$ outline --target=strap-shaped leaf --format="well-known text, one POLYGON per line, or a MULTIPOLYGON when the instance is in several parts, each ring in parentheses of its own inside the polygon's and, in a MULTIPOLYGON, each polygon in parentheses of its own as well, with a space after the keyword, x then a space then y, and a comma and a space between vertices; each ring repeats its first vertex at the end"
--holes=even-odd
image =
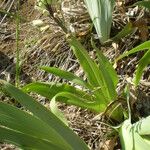
POLYGON ((27 149, 29 150, 33 149, 40 150, 51 150, 49 149, 56 150, 66 150, 62 147, 59 147, 59 146, 47 141, 43 139, 39 139, 35 137, 13 130, 3 127, 0 126, 0 140, 4 142, 9 142, 18 146, 23 149, 27 149))
POLYGON ((32 83, 27 85, 22 89, 26 92, 36 92, 36 93, 48 98, 48 99, 52 100, 52 99, 55 95, 59 95, 57 99, 57 101, 59 101, 65 103, 75 105, 84 108, 88 109, 88 108, 97 112, 100 112, 102 109, 102 107, 104 111, 105 110, 106 106, 106 104, 107 103, 103 102, 102 96, 101 99, 102 99, 101 103, 97 100, 99 97, 100 96, 97 90, 92 92, 96 95, 94 97, 91 92, 91 94, 89 94, 83 91, 77 89, 73 87, 66 84, 56 83, 57 84, 51 83, 32 83), (69 93, 75 96, 74 97, 74 98, 70 100, 68 96, 63 96, 66 95, 61 93, 69 93), (100 108, 99 104, 100 105, 102 106, 100 108), (94 104, 94 108, 93 106, 94 104), (104 107, 105 104, 105 108, 104 107))
POLYGON ((96 112, 100 112, 105 110, 106 106, 104 104, 100 104, 96 102, 88 101, 87 100, 76 95, 68 92, 62 92, 57 94, 52 98, 55 100, 59 100, 59 97, 64 97, 68 99, 65 101, 65 103, 81 107, 82 108, 84 108, 92 110, 96 112))
MULTIPOLYGON (((100 69, 100 71, 103 66, 103 70, 105 67, 105 69, 108 73, 110 77, 110 78, 112 81, 115 88, 117 87, 118 81, 118 77, 116 72, 114 68, 113 67, 113 66, 103 54, 100 50, 96 49, 98 50, 96 50, 99 62, 100 69)), ((105 77, 105 75, 102 76, 105 77)))
POLYGON ((102 53, 95 45, 93 41, 92 40, 92 45, 95 50, 96 50, 98 59, 101 77, 103 79, 105 86, 106 87, 108 88, 104 91, 102 92, 106 92, 107 96, 108 94, 107 98, 108 96, 110 100, 115 99, 117 95, 116 90, 115 90, 117 86, 118 80, 117 74, 115 70, 112 65, 102 53))
POLYGON ((139 85, 138 84, 141 78, 143 71, 146 66, 150 64, 150 48, 140 60, 138 64, 138 66, 136 72, 135 81, 135 85, 139 85))
POLYGON ((119 131, 119 135, 121 143, 122 149, 125 150, 132 150, 133 148, 133 139, 132 126, 129 120, 125 120, 122 125, 119 131))
POLYGON ((71 37, 69 40, 69 42, 72 48, 74 53, 83 69, 87 76, 87 78, 90 83, 93 87, 100 87, 101 83, 100 85, 101 79, 99 75, 99 69, 97 65, 90 57, 88 53, 78 40, 74 37, 71 37))
POLYGON ((60 147, 63 146, 67 148, 65 145, 67 145, 67 144, 61 136, 52 128, 48 125, 42 121, 38 119, 34 116, 27 113, 18 109, 13 106, 0 102, 0 125, 2 125, 11 129, 16 130, 25 134, 31 135, 40 139, 45 139, 52 142, 52 143, 56 145, 58 144, 60 147))
POLYGON ((150 116, 149 116, 145 118, 143 118, 136 123, 134 124, 136 132, 137 132, 141 135, 149 135, 150 137, 150 125, 149 127, 150 121, 150 116))
POLYGON ((67 143, 69 144, 71 150, 72 149, 78 149, 78 147, 80 147, 84 150, 88 150, 88 149, 85 143, 71 130, 62 122, 49 110, 38 102, 28 95, 23 92, 12 85, 4 81, 0 80, 1 89, 2 87, 8 93, 15 99, 24 106, 38 118, 50 126, 57 132, 58 132, 66 142, 67 143))
POLYGON ((132 125, 129 119, 124 121, 119 131, 119 135, 121 140, 122 149, 124 150, 128 150, 132 149, 137 150, 145 150, 149 149, 150 145, 150 129, 149 125, 150 121, 150 116, 147 117, 147 118, 139 120, 139 121, 133 124, 132 125))
POLYGON ((87 78, 89 82, 93 87, 93 91, 94 90, 96 89, 99 93, 102 98, 103 99, 99 99, 99 101, 103 101, 105 98, 104 93, 103 93, 106 89, 108 87, 103 86, 105 85, 103 80, 100 74, 100 71, 98 65, 92 60, 88 54, 88 53, 78 40, 74 37, 70 37, 69 39, 68 37, 68 40, 72 48, 74 53, 83 69, 87 76, 87 78))
MULTIPOLYGON (((46 97, 51 100, 57 93, 64 92, 70 92, 70 93, 78 95, 80 97, 90 101, 90 100, 93 101, 94 99, 94 97, 85 92, 74 87, 67 84, 56 83, 50 82, 51 83, 47 83, 35 82, 37 83, 32 83, 27 85, 23 87, 23 90, 26 92, 35 92, 45 97, 46 97)), ((66 100, 66 98, 61 98, 61 100, 62 102, 66 100)))
POLYGON ((150 49, 150 40, 148 41, 147 41, 134 48, 129 51, 127 51, 123 54, 119 56, 116 60, 117 61, 131 54, 141 51, 146 49, 150 49))
POLYGON ((112 14, 115 2, 114 0, 84 0, 86 5, 91 18, 91 21, 92 19, 94 25, 99 38, 100 38, 101 43, 103 43, 109 39, 111 26, 112 22, 112 14))
POLYGON ((79 77, 75 75, 72 73, 59 69, 60 68, 50 67, 43 66, 41 67, 40 68, 45 71, 53 74, 60 77, 68 80, 72 82, 73 83, 80 85, 86 88, 89 88, 91 86, 89 85, 79 77))
POLYGON ((149 147, 150 145, 150 135, 141 135, 143 136, 140 135, 145 142, 146 143, 147 143, 149 147))
POLYGON ((149 141, 145 141, 145 139, 136 132, 134 132, 134 149, 137 150, 148 150, 150 147, 150 138, 149 141))
POLYGON ((108 62, 106 62, 106 60, 103 55, 100 51, 97 51, 98 58, 99 62, 100 72, 103 78, 105 84, 105 88, 106 87, 108 88, 104 91, 108 93, 107 94, 109 98, 111 101, 116 98, 117 94, 115 89, 117 81, 116 79, 117 79, 115 75, 116 75, 114 70, 110 66, 108 62), (106 68, 109 66, 111 68, 106 68), (112 76, 113 74, 114 76, 114 77, 112 76))

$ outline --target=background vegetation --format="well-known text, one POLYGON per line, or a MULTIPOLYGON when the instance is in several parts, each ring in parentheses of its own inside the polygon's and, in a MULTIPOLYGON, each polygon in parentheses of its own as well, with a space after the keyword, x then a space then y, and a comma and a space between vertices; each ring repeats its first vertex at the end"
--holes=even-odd
POLYGON ((133 1, 92 1, 88 0, 82 1, 46 1, 42 0, 35 3, 31 1, 23 2, 18 1, 4 2, 0 5, 5 7, 1 9, 1 19, 2 29, 1 33, 2 51, 1 56, 2 58, 1 77, 8 81, 0 80, 1 89, 0 116, 0 141, 14 144, 24 149, 110 149, 144 149, 148 149, 150 145, 149 140, 149 115, 150 111, 149 96, 149 76, 150 52, 149 29, 148 19, 149 13, 149 1, 143 1, 137 2, 133 1), (5 34, 5 21, 9 24, 8 29, 13 28, 16 30, 16 37, 14 34, 7 37, 5 34), (27 10, 24 10, 24 6, 32 6, 29 4, 34 4, 39 11, 29 8, 29 18, 22 17, 27 10), (6 51, 9 47, 8 42, 14 44, 13 50, 6 51), (62 104, 58 104, 56 100, 71 105, 70 107, 62 104), (80 122, 72 121, 78 117, 80 122), (80 137, 80 138, 70 129, 71 127, 80 137), (31 97, 25 93, 30 92, 31 97), (85 115, 90 121, 85 120, 85 115), (16 42, 12 40, 13 35, 16 42), (86 143, 86 144, 80 139, 81 137, 86 143), (37 16, 36 21, 34 16, 37 16), (11 57, 6 57, 7 54, 11 57))

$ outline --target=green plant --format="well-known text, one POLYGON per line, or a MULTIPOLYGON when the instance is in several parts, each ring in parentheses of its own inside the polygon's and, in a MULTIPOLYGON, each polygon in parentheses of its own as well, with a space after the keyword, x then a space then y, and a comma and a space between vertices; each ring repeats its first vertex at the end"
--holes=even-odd
MULTIPOLYGON (((72 48, 74 53, 83 69, 87 77, 87 81, 84 80, 69 72, 61 70, 57 68, 44 66, 40 68, 48 72, 70 81, 75 84, 82 86, 84 90, 81 90, 67 84, 57 83, 42 83, 38 82, 29 84, 22 89, 27 92, 35 92, 52 100, 56 100, 61 101, 68 104, 72 104, 80 107, 92 110, 98 112, 103 112, 107 109, 110 104, 117 103, 118 98, 115 89, 119 80, 115 71, 110 63, 102 53, 93 45, 97 53, 97 60, 98 64, 93 60, 90 57, 87 52, 81 44, 74 37, 70 37, 68 40, 72 48)), ((140 133, 145 131, 144 127, 149 125, 149 117, 144 120, 140 120, 136 123, 132 124, 131 121, 131 113, 129 109, 129 119, 125 120, 120 124, 119 128, 114 127, 117 131, 120 137, 121 142, 123 150, 128 150, 132 149, 136 147, 136 150, 142 150, 140 144, 146 147, 150 146, 149 145, 149 135, 143 135, 140 133), (126 138, 128 138, 130 142, 130 146, 128 143, 128 139, 126 142, 126 138), (141 127, 141 129, 136 129, 141 127), (141 126, 142 123, 142 128, 141 126)), ((149 50, 148 50, 139 63, 139 66, 137 70, 137 81, 140 79, 143 69, 149 61, 149 50)), ((122 58, 138 51, 145 49, 150 49, 150 42, 148 41, 136 47, 122 55, 117 59, 117 61, 122 58)), ((123 117, 123 113, 124 109, 119 108, 112 113, 111 118, 118 120, 120 122, 122 122, 120 118, 123 117)), ((129 100, 129 90, 127 90, 127 94, 128 107, 130 109, 129 100)), ((110 116, 109 112, 105 115, 110 116)), ((148 132, 150 129, 147 128, 148 132)))
MULTIPOLYGON (((24 112, 14 107, 4 103, 0 102, 0 111, 1 113, 0 118, 1 128, 0 137, 1 141, 10 142, 19 146, 22 148, 37 149, 47 149, 51 148, 56 149, 62 149, 62 147, 69 149, 78 149, 79 146, 84 149, 88 149, 83 142, 79 139, 53 114, 43 106, 34 100, 29 96, 8 83, 1 81, 1 88, 8 92, 15 99, 29 110, 32 114, 32 115, 24 112), (51 128, 51 135, 47 134, 45 135, 51 128), (54 136, 58 135, 56 141, 54 136), (76 143, 74 146, 73 144, 76 138, 76 143), (38 127, 33 129, 33 125, 38 127), (28 142, 32 140, 32 143, 28 142), (42 130, 43 128, 47 130, 42 130), (37 132, 37 130, 42 132, 37 132), (60 143, 57 141, 61 141, 60 143)), ((57 83, 32 83, 26 86, 22 89, 25 91, 29 91, 36 92, 41 95, 45 96, 51 100, 58 100, 70 104, 76 105, 85 108, 93 110, 97 112, 102 112, 106 110, 109 104, 113 103, 117 98, 117 94, 115 90, 116 86, 118 82, 118 78, 115 71, 112 66, 103 54, 99 50, 95 48, 97 53, 97 60, 98 64, 93 60, 90 57, 87 52, 81 44, 74 37, 70 37, 68 40, 73 49, 74 53, 75 54, 87 77, 87 82, 71 73, 52 67, 39 67, 48 72, 52 73, 68 80, 83 87, 84 91, 67 84, 57 83)), ((131 122, 131 115, 129 109, 129 119, 125 120, 120 126, 117 130, 120 137, 121 143, 124 150, 136 149, 142 150, 143 147, 148 149, 149 143, 149 130, 148 126, 150 121, 148 117, 133 124, 131 122)), ((122 58, 131 54, 139 51, 145 49, 149 49, 150 43, 149 41, 144 43, 127 52, 118 58, 117 61, 122 58)), ((144 66, 149 62, 149 50, 148 50, 140 62, 145 61, 144 66)), ((118 120, 118 113, 114 113, 111 117, 118 120)), ((127 99, 129 104, 129 90, 127 90, 127 99)))
MULTIPOLYGON (((92 110, 96 112, 103 112, 107 109, 108 105, 114 102, 118 99, 117 98, 116 87, 118 82, 118 78, 116 73, 114 69, 110 63, 100 51, 95 47, 97 54, 97 61, 100 63, 98 64, 93 60, 90 57, 87 52, 81 44, 73 37, 72 37, 68 39, 68 40, 73 49, 74 53, 76 56, 87 77, 87 82, 73 74, 66 71, 60 70, 59 68, 49 67, 44 66, 40 68, 48 72, 70 81, 84 88, 84 90, 81 90, 67 84, 57 83, 40 83, 40 82, 28 84, 22 89, 27 92, 35 92, 52 100, 52 99, 64 102, 65 103, 78 106, 84 108, 92 110)), ((141 77, 144 67, 149 64, 150 59, 149 58, 149 52, 150 54, 149 50, 143 57, 140 61, 136 72, 135 82, 136 84, 137 85, 141 77)), ((144 49, 149 49, 150 45, 150 41, 148 41, 144 43, 127 52, 119 57, 116 61, 128 55, 144 49)), ((114 113, 112 117, 115 119, 117 119, 121 117, 121 112, 120 114, 117 110, 116 114, 114 113)))
MULTIPOLYGON (((86 145, 65 125, 50 111, 36 101, 32 98, 20 90, 9 84, 4 81, 0 81, 1 88, 9 94, 30 111, 30 114, 7 104, 0 102, 0 140, 3 141, 10 142, 19 146, 24 149, 41 149, 39 150, 48 149, 54 149, 58 150, 65 149, 75 149, 75 150, 79 148, 84 150, 88 149, 86 145)), ((26 92, 35 92, 44 96, 48 98, 54 102, 58 100, 68 104, 71 104, 98 112, 105 112, 109 105, 114 104, 118 104, 118 98, 116 90, 118 79, 117 75, 114 69, 111 64, 101 52, 93 45, 93 46, 96 51, 97 55, 97 61, 92 60, 83 46, 77 41, 75 37, 71 36, 67 38, 67 39, 73 49, 74 53, 77 58, 87 77, 87 81, 85 81, 81 78, 69 72, 61 70, 57 68, 44 66, 40 68, 48 72, 70 81, 82 87, 82 90, 68 84, 56 83, 45 83, 37 82, 27 85, 22 89, 26 92)), ((150 130, 149 125, 150 119, 149 115, 148 117, 133 124, 131 122, 131 114, 129 102, 129 90, 127 87, 126 96, 128 107, 128 111, 129 115, 127 120, 123 121, 119 127, 112 127, 116 129, 120 137, 122 148, 124 150, 137 150, 148 149, 150 145, 150 130)), ((144 67, 149 64, 150 48, 150 40, 125 53, 120 56, 116 61, 124 57, 136 52, 140 51, 144 49, 149 49, 145 54, 140 61, 136 74, 135 83, 137 85, 141 77, 144 67)), ((120 118, 122 118, 124 109, 118 108, 113 111, 111 115, 106 111, 106 115, 121 122, 120 118)))
POLYGON ((126 95, 128 107, 128 119, 123 122, 118 129, 118 131, 122 147, 123 150, 141 150, 145 149, 145 150, 149 149, 150 145, 150 129, 149 125, 150 121, 150 116, 149 116, 145 118, 141 119, 138 121, 132 124, 131 121, 131 113, 129 101, 130 93, 129 85, 127 85, 126 90, 126 95))
MULTIPOLYGON (((150 120, 150 116, 147 117, 143 119, 141 119, 137 122, 133 124, 131 122, 131 113, 129 108, 129 110, 129 119, 125 120, 122 124, 119 130, 119 134, 123 150, 138 150, 149 149, 150 145, 150 130, 149 126, 150 120)), ((127 56, 132 54, 143 50, 147 50, 144 55, 140 60, 137 67, 134 81, 136 87, 139 84, 143 71, 146 66, 150 64, 150 41, 147 41, 129 51, 126 52, 118 57, 116 60, 117 61, 127 56)), ((127 98, 128 102, 129 103, 129 94, 128 94, 127 98)), ((129 104, 128 103, 128 108, 129 106, 129 104)), ((129 91, 127 92, 129 93, 129 91)))
MULTIPOLYGON (((95 47, 97 54, 99 64, 98 64, 93 60, 91 59, 86 50, 76 38, 71 35, 70 38, 68 35, 67 39, 71 46, 72 46, 74 53, 78 59, 80 64, 84 71, 87 77, 87 82, 71 73, 61 70, 57 68, 49 67, 41 67, 41 70, 42 69, 49 72, 62 78, 64 78, 84 88, 84 90, 80 90, 72 86, 66 85, 68 84, 54 83, 32 83, 28 85, 23 88, 24 91, 28 92, 32 91, 42 95, 50 99, 51 100, 60 100, 68 104, 72 104, 80 107, 89 109, 98 112, 104 112, 109 104, 114 103, 115 105, 118 104, 115 100, 117 100, 116 85, 117 87, 118 79, 117 74, 112 66, 102 53, 95 47)), ((38 0, 39 7, 41 7, 49 12, 49 16, 59 25, 66 34, 67 30, 62 23, 62 21, 59 17, 55 17, 54 14, 52 7, 53 7, 51 1, 43 0, 39 1, 38 0), (42 6, 41 5, 42 2, 42 6)), ((111 8, 110 4, 114 4, 114 2, 102 1, 101 2, 97 1, 97 3, 99 3, 99 7, 102 8, 103 14, 99 14, 101 15, 110 14, 106 17, 107 19, 106 20, 111 18, 110 15, 111 11, 109 9, 105 11, 104 7, 107 3, 111 8)), ((113 118, 118 119, 122 116, 117 109, 114 114, 113 112, 113 118)), ((95 7, 97 6, 94 3, 95 7)))
MULTIPOLYGON (((76 150, 79 148, 83 150, 88 150, 88 148, 80 138, 76 135, 64 124, 50 111, 35 100, 17 88, 10 84, 4 81, 0 80, 1 90, 7 92, 11 97, 16 99, 20 103, 28 109, 31 113, 28 113, 13 106, 0 102, 0 142, 6 142, 11 143, 16 145, 23 149, 32 149, 47 150, 51 149, 56 150, 76 150)), ((129 111, 129 119, 125 120, 119 127, 112 127, 117 131, 121 141, 122 149, 125 150, 139 150, 148 149, 150 145, 150 130, 149 126, 150 120, 150 116, 144 119, 142 119, 137 122, 133 124, 131 122, 131 118, 129 102, 129 88, 126 93, 128 102, 129 111)))
POLYGON ((124 121, 119 130, 119 136, 121 141, 122 149, 125 150, 148 150, 150 146, 150 130, 149 126, 150 120, 150 116, 149 116, 145 118, 140 120, 137 122, 133 124, 131 122, 129 119, 125 121, 124 121))
POLYGON ((142 6, 150 10, 150 1, 142 0, 144 1, 139 1, 134 4, 134 6, 138 5, 136 6, 142 6))
POLYGON ((147 41, 134 48, 129 51, 127 51, 123 54, 119 56, 116 60, 116 62, 121 59, 125 57, 140 51, 147 50, 144 55, 140 60, 138 64, 138 66, 135 72, 136 72, 135 78, 134 81, 135 85, 137 86, 139 82, 142 75, 143 71, 146 66, 150 64, 150 40, 148 41, 147 41))
POLYGON ((84 142, 68 127, 62 122, 49 110, 31 97, 12 85, 4 81, 0 80, 0 88, 8 94, 23 106, 31 112, 26 112, 8 104, 6 104, 2 102, 0 102, 0 141, 2 142, 6 142, 14 144, 18 146, 23 149, 28 149, 49 150, 51 149, 56 150, 77 150, 80 146, 82 150, 88 150, 88 148, 84 142))
MULTIPOLYGON (((118 78, 116 73, 114 69, 110 63, 102 53, 97 49, 96 48, 97 54, 97 61, 100 63, 98 64, 93 60, 90 57, 85 49, 76 38, 72 37, 68 39, 68 43, 69 42, 73 50, 75 55, 77 58, 87 77, 87 81, 85 81, 81 78, 69 72, 61 70, 57 68, 44 66, 40 68, 48 72, 70 81, 84 88, 84 90, 81 90, 70 85, 62 83, 43 83, 37 82, 26 85, 23 89, 24 91, 29 92, 35 92, 52 100, 52 99, 61 101, 68 104, 74 105, 92 110, 96 112, 104 112, 109 104, 113 102, 118 99, 117 98, 116 87, 118 82, 118 78)), ((117 111, 115 116, 115 112, 113 119, 117 119, 121 117, 117 111)))
POLYGON ((105 42, 110 38, 110 33, 112 21, 112 14, 115 2, 115 0, 93 0, 95 1, 91 0, 84 0, 86 5, 91 18, 91 21, 92 19, 94 25, 99 38, 101 43, 103 44, 105 42))
MULTIPOLYGON (((135 24, 134 26, 134 23, 129 21, 123 28, 122 30, 113 37, 110 38, 110 34, 112 22, 112 18, 114 6, 115 4, 115 0, 84 0, 85 3, 87 7, 88 12, 96 30, 98 36, 100 40, 101 44, 106 45, 104 44, 108 44, 114 41, 115 42, 117 42, 122 38, 136 31, 137 29, 135 24)), ((145 0, 137 2, 131 6, 142 6, 148 9, 149 11, 150 7, 150 2, 148 1, 143 1, 145 0)))

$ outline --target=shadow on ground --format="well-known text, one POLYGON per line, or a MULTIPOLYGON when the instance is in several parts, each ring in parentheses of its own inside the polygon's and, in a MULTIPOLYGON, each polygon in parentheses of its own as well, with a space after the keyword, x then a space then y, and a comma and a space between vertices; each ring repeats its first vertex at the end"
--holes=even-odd
MULTIPOLYGON (((15 81, 15 70, 16 72, 15 68, 16 64, 14 63, 14 59, 13 57, 11 58, 6 55, 6 54, 1 51, 0 52, 0 79, 2 79, 6 80, 11 83, 14 83, 15 81)), ((31 82, 31 80, 29 76, 21 70, 20 73, 20 79, 21 83, 27 83, 31 82)))

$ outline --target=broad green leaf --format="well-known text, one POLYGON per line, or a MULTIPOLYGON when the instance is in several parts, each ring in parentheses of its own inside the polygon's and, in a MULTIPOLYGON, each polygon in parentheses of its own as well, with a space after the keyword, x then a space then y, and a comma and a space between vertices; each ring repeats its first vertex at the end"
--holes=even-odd
POLYGON ((80 85, 84 87, 89 88, 90 85, 89 85, 79 77, 75 75, 72 73, 65 71, 62 70, 54 67, 49 67, 44 66, 40 67, 40 68, 45 71, 53 74, 60 77, 68 80, 72 82, 73 83, 80 85))
POLYGON ((135 85, 139 85, 138 84, 141 78, 143 71, 146 66, 150 64, 150 48, 140 60, 138 64, 138 66, 136 72, 135 81, 135 85))
POLYGON ((83 69, 87 76, 87 78, 90 83, 93 87, 100 87, 101 85, 101 79, 99 75, 99 69, 97 65, 90 57, 88 53, 85 49, 77 39, 73 37, 72 36, 69 40, 69 42, 74 53, 83 69))
MULTIPOLYGON (((117 85, 114 85, 113 79, 110 77, 113 77, 109 74, 111 71, 110 69, 108 73, 107 66, 105 66, 109 63, 106 63, 102 60, 106 59, 104 58, 102 53, 99 51, 97 51, 98 58, 99 62, 100 66, 99 64, 100 71, 104 81, 105 85, 105 86, 108 88, 104 91, 107 92, 108 95, 111 100, 115 99, 117 95, 115 88, 116 90, 115 86, 117 85)), ((115 76, 114 77, 115 79, 115 76)))
POLYGON ((125 120, 122 125, 119 131, 119 135, 121 143, 122 149, 123 150, 133 150, 133 139, 132 126, 129 120, 125 120))
MULTIPOLYGON (((23 87, 23 91, 28 92, 35 92, 45 97, 46 97, 51 100, 57 93, 62 92, 70 92, 70 93, 78 95, 78 96, 90 101, 90 100, 93 101, 94 99, 94 97, 85 92, 74 87, 66 84, 56 83, 51 82, 47 83, 35 82, 37 83, 32 83, 27 85, 23 87)), ((62 102, 66 100, 66 98, 61 98, 61 100, 62 102)))
POLYGON ((138 1, 140 2, 136 2, 134 5, 134 6, 139 5, 137 6, 142 6, 150 10, 150 1, 138 1))
POLYGON ((38 102, 28 95, 23 92, 12 85, 2 80, 0 80, 1 89, 2 87, 8 93, 16 100, 21 104, 24 106, 38 118, 47 124, 52 128, 65 140, 68 145, 68 149, 78 149, 78 147, 82 147, 83 150, 87 150, 88 149, 85 143, 71 130, 61 121, 49 110, 38 102))
POLYGON ((132 125, 129 119, 124 121, 119 131, 120 140, 121 140, 122 149, 125 150, 145 150, 149 149, 150 145, 150 129, 149 125, 150 121, 150 116, 147 117, 147 118, 139 120, 139 121, 133 124, 132 125))
POLYGON ((99 68, 97 64, 92 60, 88 54, 88 53, 78 40, 74 37, 70 37, 69 39, 68 37, 68 42, 70 43, 71 47, 72 48, 74 53, 78 60, 85 73, 87 76, 88 81, 91 85, 93 88, 93 90, 96 90, 98 95, 97 96, 99 97, 98 101, 105 103, 107 98, 108 100, 109 98, 109 96, 108 98, 106 94, 106 97, 104 96, 106 92, 105 92, 107 89, 108 88, 103 85, 105 85, 102 77, 101 76, 99 68))
MULTIPOLYGON (((112 81, 115 88, 117 87, 118 81, 118 77, 116 72, 114 68, 113 67, 113 66, 107 59, 100 50, 97 49, 97 53, 100 66, 100 70, 103 66, 103 70, 105 67, 105 69, 110 77, 110 78, 112 81)), ((105 79, 105 75, 103 75, 104 77, 105 79)))
POLYGON ((86 5, 91 18, 91 21, 92 19, 94 25, 99 38, 100 38, 101 43, 103 43, 109 39, 110 35, 111 26, 112 22, 112 14, 115 2, 114 0, 84 0, 86 5))
POLYGON ((117 61, 127 56, 132 54, 146 49, 150 49, 150 40, 148 41, 147 41, 134 48, 129 51, 127 51, 123 54, 119 56, 116 60, 117 61))
POLYGON ((31 135, 40 139, 46 139, 49 141, 54 142, 52 143, 61 146, 59 147, 64 146, 68 144, 64 141, 64 140, 55 130, 45 123, 34 116, 18 109, 10 105, 0 102, 0 125, 2 125, 4 126, 25 134, 31 135))
POLYGON ((150 141, 148 142, 145 141, 137 132, 133 132, 134 134, 134 149, 137 150, 148 150, 150 147, 150 141))
POLYGON ((141 136, 146 143, 150 146, 150 135, 141 135, 141 136))
POLYGON ((27 92, 35 92, 43 96, 48 98, 48 99, 52 100, 53 97, 57 95, 57 99, 55 100, 71 105, 75 105, 84 108, 88 109, 88 108, 97 112, 99 112, 103 109, 104 110, 106 107, 106 105, 103 103, 98 103, 96 102, 96 98, 93 96, 88 94, 88 93, 78 90, 75 88, 66 84, 61 84, 59 83, 54 84, 53 82, 51 86, 51 84, 41 83, 32 83, 22 88, 27 92), (70 97, 71 94, 73 98, 71 100, 70 97), (104 104, 105 106, 105 108, 104 109, 104 104), (66 94, 66 95, 64 94, 65 92, 66 94), (70 95, 69 96, 65 96, 68 95, 70 95))
POLYGON ((13 130, 0 126, 0 141, 4 142, 8 142, 18 146, 19 147, 23 149, 30 150, 36 149, 37 150, 48 150, 52 149, 53 150, 66 150, 62 147, 59 147, 59 145, 56 145, 50 142, 51 141, 45 141, 47 140, 37 138, 33 136, 29 135, 13 130))
POLYGON ((76 95, 68 92, 62 92, 57 94, 52 98, 55 100, 59 99, 59 97, 64 97, 68 99, 64 102, 68 104, 77 106, 83 108, 92 110, 96 112, 100 112, 105 110, 106 106, 104 104, 100 104, 96 102, 88 101, 87 100, 76 95))
POLYGON ((115 99, 117 95, 116 91, 116 87, 118 82, 118 79, 117 74, 115 70, 108 60, 107 59, 97 47, 96 49, 96 47, 93 42, 92 44, 97 53, 100 71, 101 77, 103 78, 105 85, 107 88, 106 93, 107 91, 107 93, 110 98, 111 99, 115 99))
POLYGON ((141 135, 150 135, 150 125, 149 127, 150 121, 150 116, 149 116, 145 118, 143 118, 136 123, 135 122, 135 126, 134 124, 135 128, 136 132, 137 132, 141 135))

